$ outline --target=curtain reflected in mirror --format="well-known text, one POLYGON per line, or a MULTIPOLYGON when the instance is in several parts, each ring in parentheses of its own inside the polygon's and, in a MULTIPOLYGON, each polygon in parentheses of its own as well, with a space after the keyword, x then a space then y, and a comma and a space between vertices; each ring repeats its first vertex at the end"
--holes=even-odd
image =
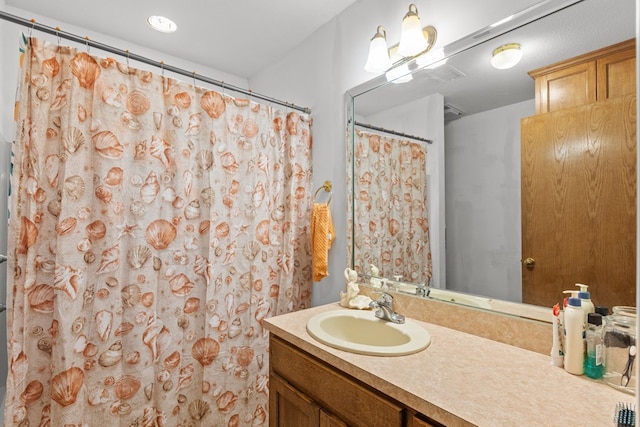
POLYGON ((367 219, 354 222, 355 245, 359 254, 353 268, 361 274, 369 275, 371 264, 378 269, 380 276, 417 283, 428 283, 432 273, 431 251, 429 233, 429 217, 427 209, 427 147, 425 142, 393 137, 380 132, 372 132, 356 129, 354 135, 354 148, 355 178, 353 183, 355 199, 355 218, 367 219))

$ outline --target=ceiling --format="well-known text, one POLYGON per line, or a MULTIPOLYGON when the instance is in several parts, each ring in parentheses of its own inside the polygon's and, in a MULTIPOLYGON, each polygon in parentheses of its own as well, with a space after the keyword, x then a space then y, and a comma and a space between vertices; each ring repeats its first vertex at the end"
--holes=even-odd
MULTIPOLYGON (((469 115, 534 98, 534 80, 528 75, 529 71, 542 67, 635 37, 635 2, 627 0, 584 0, 567 8, 498 36, 487 35, 489 40, 451 56, 445 66, 432 70, 422 69, 414 71, 411 83, 389 84, 383 76, 377 79, 379 87, 372 91, 365 83, 361 89, 355 88, 352 94, 362 93, 356 99, 356 113, 364 117, 437 93, 444 95, 445 104, 469 115), (522 46, 523 58, 514 68, 506 70, 496 70, 489 64, 492 51, 502 44, 517 42, 522 46)), ((449 115, 449 119, 461 116, 449 115)))
POLYGON ((329 0, 313 1, 291 0, 191 0, 184 2, 165 0, 114 0, 102 1, 80 0, 6 0, 7 5, 49 18, 53 21, 40 23, 51 26, 74 25, 159 51, 241 77, 248 79, 279 59, 356 0, 329 0), (146 23, 148 15, 161 15, 171 19, 177 24, 178 30, 172 34, 164 34, 150 28, 146 23))

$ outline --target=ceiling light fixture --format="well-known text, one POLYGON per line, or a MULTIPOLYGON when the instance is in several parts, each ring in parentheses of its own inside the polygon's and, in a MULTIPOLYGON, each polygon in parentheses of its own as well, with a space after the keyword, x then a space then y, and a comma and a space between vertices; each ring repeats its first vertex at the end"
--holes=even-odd
POLYGON ((161 32, 166 33, 174 33, 177 29, 177 25, 171 20, 163 16, 154 15, 147 18, 147 23, 154 29, 161 32))
POLYGON ((385 28, 381 25, 377 27, 377 31, 370 41, 369 52, 364 68, 367 72, 378 73, 389 71, 393 67, 402 65, 428 52, 432 48, 436 41, 437 37, 437 31, 433 26, 429 26, 422 28, 417 8, 415 4, 411 4, 408 11, 404 17, 402 23, 402 30, 400 43, 387 49, 386 36, 387 36, 385 28))
POLYGON ((510 68, 514 66, 519 62, 522 57, 521 47, 519 43, 508 43, 497 48, 493 51, 492 55, 491 64, 494 68, 499 69, 506 69, 510 68))

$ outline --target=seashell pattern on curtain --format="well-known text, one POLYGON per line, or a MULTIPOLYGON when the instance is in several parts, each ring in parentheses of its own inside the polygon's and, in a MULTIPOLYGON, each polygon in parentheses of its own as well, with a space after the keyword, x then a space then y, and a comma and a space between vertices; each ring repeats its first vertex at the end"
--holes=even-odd
POLYGON ((354 135, 354 202, 350 209, 354 209, 354 240, 349 236, 349 249, 353 244, 357 255, 354 260, 356 271, 368 275, 370 263, 379 268, 382 277, 402 276, 402 280, 418 283, 427 283, 432 275, 432 268, 427 201, 427 150, 424 143, 356 129, 354 135))
POLYGON ((11 200, 10 267, 14 277, 8 287, 9 369, 5 422, 6 426, 208 426, 267 425, 268 399, 268 335, 262 324, 267 317, 308 307, 312 282, 308 235, 311 200, 311 120, 307 115, 284 111, 133 68, 107 58, 98 58, 68 47, 54 46, 32 37, 29 42, 22 69, 11 200))

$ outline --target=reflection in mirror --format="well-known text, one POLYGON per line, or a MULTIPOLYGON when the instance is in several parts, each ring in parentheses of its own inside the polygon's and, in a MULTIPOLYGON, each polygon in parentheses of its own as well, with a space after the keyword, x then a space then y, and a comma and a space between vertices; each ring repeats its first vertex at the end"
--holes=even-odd
MULTIPOLYGON (((446 290, 445 300, 464 303, 471 295, 482 299, 484 307, 516 314, 537 309, 527 304, 549 308, 563 298, 562 289, 576 289, 574 283, 588 283, 596 305, 635 305, 635 199, 636 177, 635 152, 635 102, 618 97, 624 114, 613 114, 620 122, 576 122, 585 129, 603 128, 606 136, 583 135, 578 143, 566 144, 574 138, 576 116, 565 114, 573 108, 581 108, 589 121, 616 100, 604 101, 602 95, 586 101, 587 106, 559 105, 559 111, 540 110, 541 93, 530 72, 635 38, 635 3, 630 1, 584 0, 553 12, 554 2, 543 2, 533 13, 521 14, 524 22, 510 21, 506 33, 503 27, 489 28, 443 48, 448 58, 441 67, 417 66, 414 60, 411 82, 400 84, 389 83, 381 76, 348 92, 352 101, 349 117, 352 188, 349 247, 352 251, 352 264, 365 278, 371 274, 369 264, 374 264, 387 279, 419 285, 428 283, 433 296, 446 290), (412 180, 424 176, 424 195, 392 195, 390 188, 367 189, 367 195, 378 192, 389 202, 368 206, 361 185, 372 185, 381 171, 364 164, 361 157, 370 140, 420 147, 420 142, 357 126, 357 121, 435 141, 424 150, 426 173, 411 164, 405 166, 412 180), (542 180, 546 190, 532 190, 531 179, 522 177, 521 154, 527 154, 520 134, 541 125, 557 136, 555 148, 536 157, 536 166, 553 159, 561 186, 542 180), (409 211, 425 196, 429 246, 420 246, 414 228, 402 228, 388 221, 391 215, 409 211), (514 41, 522 45, 523 59, 510 70, 496 70, 490 66, 491 52, 497 47, 514 41), (552 220, 544 227, 552 234, 530 252, 526 247, 530 224, 544 218, 552 220), (612 126, 625 130, 612 139, 622 142, 628 156, 616 160, 604 149, 610 145, 612 126), (580 224, 565 209, 584 200, 592 204, 585 209, 588 221, 580 224), (419 271, 404 264, 418 253, 429 261, 419 271), (596 160, 578 169, 570 162, 582 152, 596 160), (375 249, 370 243, 383 229, 394 234, 375 249), (572 261, 558 249, 563 242, 569 242, 578 261, 572 261), (531 190, 546 195, 540 203, 526 205, 531 190), (389 247, 409 243, 400 257, 390 252, 389 247), (608 252, 614 255, 608 266, 599 260, 608 252), (622 196, 613 197, 608 184, 622 190, 622 196), (543 284, 528 284, 533 275, 542 278, 543 284), (585 228, 593 231, 585 238, 578 236, 585 228), (601 102, 595 110, 589 102, 601 102), (543 203, 558 202, 553 208, 543 203), (611 171, 623 171, 611 178, 611 171), (552 272, 543 272, 551 264, 552 272)), ((635 68, 630 76, 617 62, 599 70, 598 79, 607 71, 614 78, 631 79, 631 98, 635 93, 635 68)), ((383 172, 402 189, 406 178, 387 169, 383 172)), ((547 90, 561 81, 546 77, 547 90)), ((409 293, 422 293, 421 287, 408 287, 409 293)), ((575 99, 564 90, 559 98, 575 99)), ((583 78, 595 84, 595 74, 583 78)), ((408 157, 390 158, 401 164, 408 157)))
POLYGON ((380 267, 377 273, 370 275, 392 276, 414 282, 429 283, 432 269, 427 207, 427 146, 429 141, 422 138, 399 135, 392 131, 364 125, 357 122, 354 137, 355 190, 359 201, 354 207, 354 217, 368 220, 354 222, 354 242, 360 254, 354 261, 354 271, 371 273, 371 265, 380 267))

